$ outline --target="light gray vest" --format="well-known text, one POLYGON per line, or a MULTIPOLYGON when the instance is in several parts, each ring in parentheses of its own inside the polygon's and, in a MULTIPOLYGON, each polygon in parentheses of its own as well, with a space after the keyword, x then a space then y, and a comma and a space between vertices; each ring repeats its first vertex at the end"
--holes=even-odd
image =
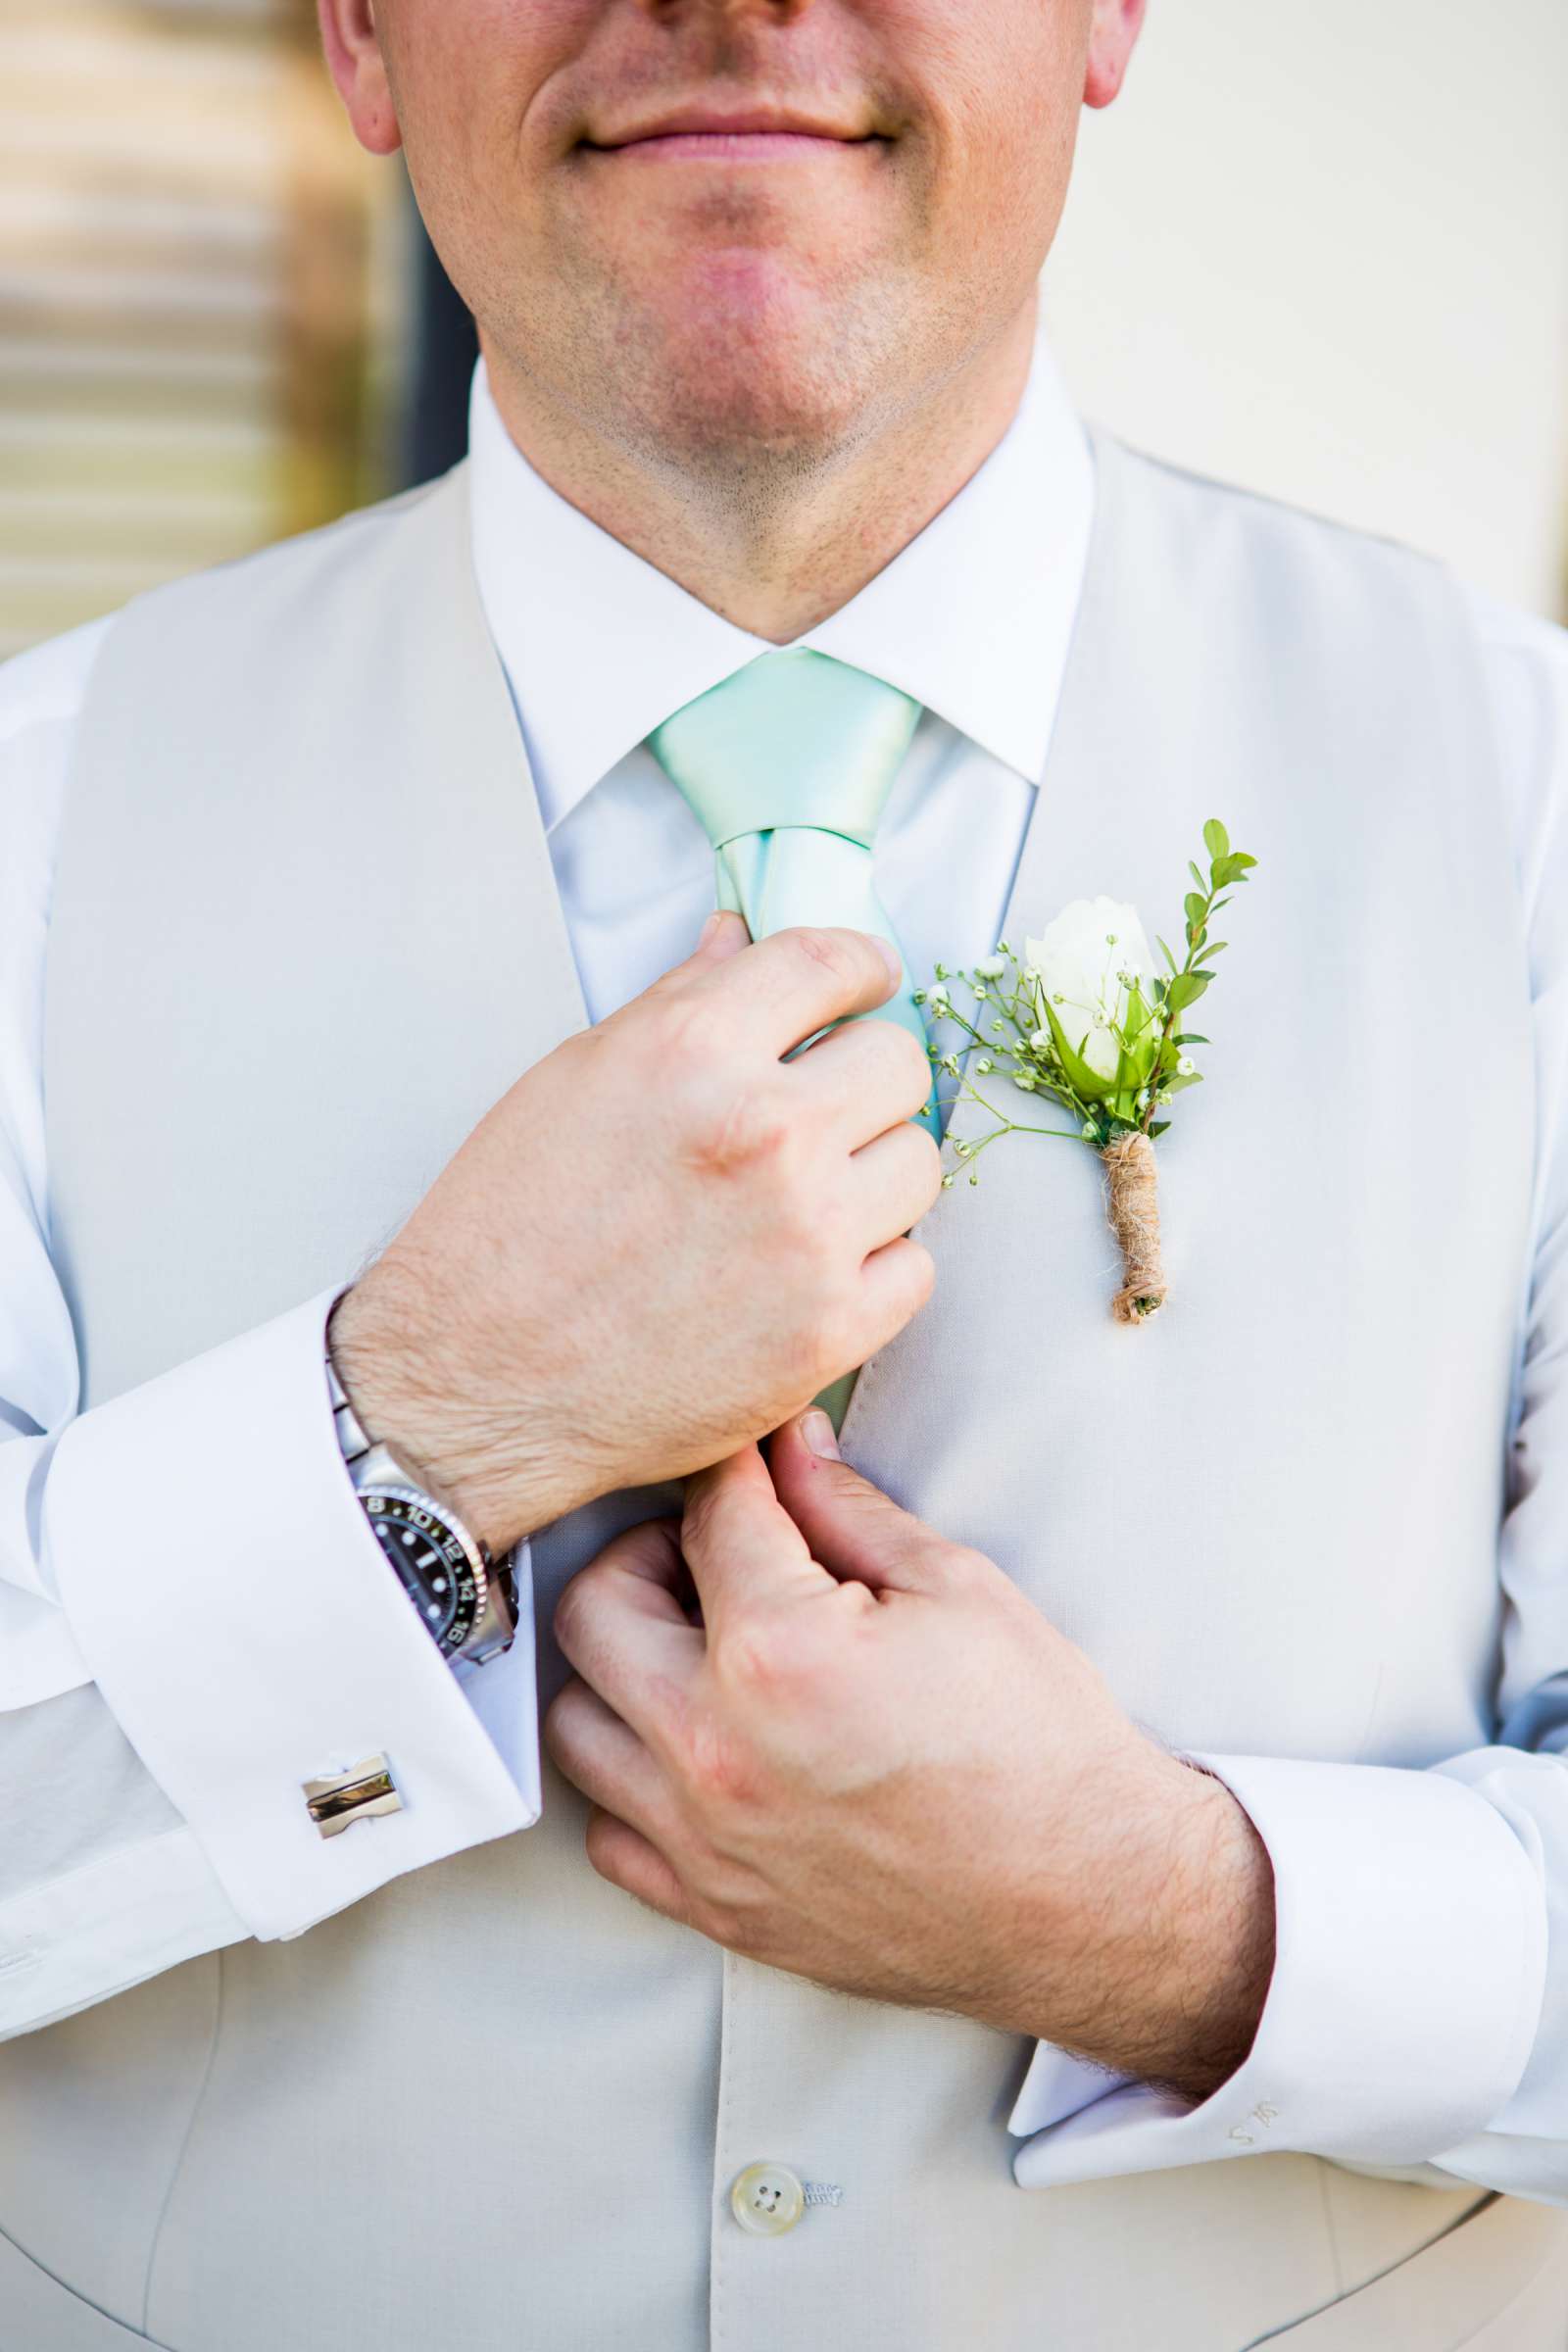
MULTIPOLYGON (((1500 1465, 1526 1257, 1531 1114, 1526 975, 1478 651, 1453 583, 1423 559, 1158 465, 1099 432, 1096 536, 1057 727, 1005 919, 1015 942, 1074 895, 1111 892, 1168 933, 1203 818, 1218 813, 1262 865, 1233 912, 1203 1088, 1183 1099, 1161 1155, 1171 1306, 1146 1331, 1111 1324, 1113 1255, 1091 1153, 1013 1141, 925 1221, 940 1272, 934 1302, 861 1376, 844 1437, 853 1458, 937 1527, 986 1548, 1101 1665, 1133 1714, 1169 1740, 1211 1750, 1423 1764, 1491 1736, 1500 1465), (1423 1017, 1472 1078, 1436 1150, 1407 1075, 1417 973, 1423 1017)), ((21 2352, 111 2352, 140 2328, 173 2352, 1236 2352, 1281 2330, 1303 2350, 1560 2345, 1563 2221, 1538 2207, 1412 2185, 1284 2153, 1051 2191, 1015 2185, 1005 2125, 1030 2050, 980 2025, 843 1997, 727 1955, 609 1888, 584 1862, 580 1798, 549 1773, 541 1825, 404 1879, 294 1941, 235 1946, 0 2050, 0 2229, 39 2266, 0 2265, 0 2340, 21 2352), (760 2156, 843 2190, 777 2241, 745 2236, 726 2209, 730 2179, 760 2156)), ((95 1403, 350 1276, 385 1242, 485 1109, 584 1016, 523 751, 473 589, 464 466, 429 489, 131 606, 109 635, 93 683, 67 812, 48 969, 47 1106, 53 1231, 95 1403)), ((673 1496, 613 1495, 536 1544, 539 1612, 611 1531, 673 1496)), ((564 1673, 544 1641, 543 1695, 564 1673)))

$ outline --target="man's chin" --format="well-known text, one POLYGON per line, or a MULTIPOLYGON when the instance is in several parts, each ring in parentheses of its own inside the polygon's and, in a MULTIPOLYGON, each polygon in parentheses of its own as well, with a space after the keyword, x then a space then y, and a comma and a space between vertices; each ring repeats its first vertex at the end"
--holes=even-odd
POLYGON ((654 399, 644 405, 643 420, 650 443, 683 464, 723 474, 770 460, 793 466, 821 464, 857 437, 865 417, 865 399, 841 378, 834 378, 826 354, 811 365, 792 348, 761 363, 769 370, 767 383, 687 352, 665 366, 654 399))
POLYGON ((636 381, 642 406, 661 415, 666 428, 661 439, 688 440, 694 449, 754 448, 805 453, 834 446, 864 416, 868 390, 877 373, 878 342, 853 303, 779 282, 778 273, 725 259, 685 272, 678 288, 665 281, 658 288, 657 309, 643 312, 645 334, 621 341, 622 358, 637 344, 642 357, 621 374, 624 392, 636 381))

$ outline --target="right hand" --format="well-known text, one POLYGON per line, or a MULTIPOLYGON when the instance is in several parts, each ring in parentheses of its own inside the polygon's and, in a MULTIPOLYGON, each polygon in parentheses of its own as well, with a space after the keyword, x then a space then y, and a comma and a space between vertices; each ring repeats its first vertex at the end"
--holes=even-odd
POLYGON ((499 1552, 597 1494, 683 1475, 720 1460, 781 1424, 900 1331, 931 1294, 932 1261, 907 1234, 940 1190, 940 1152, 928 1132, 910 1122, 929 1092, 931 1068, 912 1036, 893 1021, 851 1021, 786 1061, 798 1042, 849 1012, 875 1011, 896 984, 881 943, 856 930, 785 930, 752 946, 740 916, 722 915, 692 956, 604 1022, 572 1037, 522 1075, 474 1129, 383 1254, 336 1304, 329 1333, 334 1363, 362 1422, 499 1552))

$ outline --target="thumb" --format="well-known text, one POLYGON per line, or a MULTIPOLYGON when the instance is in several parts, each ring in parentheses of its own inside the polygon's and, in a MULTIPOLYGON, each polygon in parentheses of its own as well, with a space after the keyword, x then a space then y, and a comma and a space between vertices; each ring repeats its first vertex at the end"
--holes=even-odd
POLYGON ((839 1457, 829 1417, 815 1406, 780 1427, 769 1442, 768 1466, 777 1497, 802 1534, 814 1559, 841 1581, 856 1580, 878 1592, 886 1589, 935 1593, 949 1590, 960 1551, 839 1457))
POLYGON ((723 1620, 744 1615, 762 1602, 830 1592, 834 1587, 821 1565, 810 1558, 806 1542, 779 1501, 757 1446, 749 1445, 733 1455, 686 1479, 680 1546, 710 1636, 722 1630, 723 1620))
POLYGON ((726 959, 752 942, 744 917, 737 910, 715 907, 706 919, 693 955, 688 960, 692 964, 707 964, 726 959))
POLYGON ((716 908, 708 917, 692 954, 674 964, 651 985, 648 995, 662 995, 732 956, 750 944, 750 935, 743 916, 731 910, 716 908))
POLYGON ((753 942, 753 935, 745 927, 745 915, 738 915, 725 906, 716 906, 699 933, 696 948, 648 985, 637 1002, 661 1002, 661 998, 669 998, 716 964, 723 964, 753 942))

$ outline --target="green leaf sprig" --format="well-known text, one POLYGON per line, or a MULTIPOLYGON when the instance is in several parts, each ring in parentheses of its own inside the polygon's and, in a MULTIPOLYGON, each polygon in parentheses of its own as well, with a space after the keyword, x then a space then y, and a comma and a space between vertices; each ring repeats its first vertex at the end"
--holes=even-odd
POLYGON ((1163 937, 1156 940, 1167 969, 1161 975, 1115 967, 1116 934, 1107 934, 1106 990, 1093 1009, 1051 999, 1041 972, 1004 940, 971 968, 936 965, 933 985, 914 994, 934 1017, 952 1020, 979 1052, 961 1071, 957 1050, 927 1049, 936 1067, 960 1080, 959 1093, 977 1102, 996 1123, 988 1134, 956 1142, 955 1155, 969 1164, 970 1183, 979 1182, 973 1163, 1003 1134, 1065 1135, 1103 1152, 1121 1137, 1158 1138, 1171 1122, 1154 1114, 1202 1078, 1188 1050, 1209 1044, 1208 1038, 1180 1024, 1214 980, 1213 960, 1230 943, 1208 936, 1213 916, 1232 903, 1226 893, 1247 880, 1257 859, 1232 848, 1223 822, 1213 817, 1202 826, 1208 872, 1189 861, 1194 887, 1184 899, 1184 956, 1179 963, 1163 937), (1074 1127, 1045 1126, 1010 1117, 982 1092, 975 1079, 1008 1075, 1017 1091, 1050 1100, 1074 1116, 1074 1127), (1114 1039, 1115 1067, 1104 1071, 1088 1056, 1092 1030, 1114 1039), (952 993, 956 982, 972 993, 972 1013, 952 993))

